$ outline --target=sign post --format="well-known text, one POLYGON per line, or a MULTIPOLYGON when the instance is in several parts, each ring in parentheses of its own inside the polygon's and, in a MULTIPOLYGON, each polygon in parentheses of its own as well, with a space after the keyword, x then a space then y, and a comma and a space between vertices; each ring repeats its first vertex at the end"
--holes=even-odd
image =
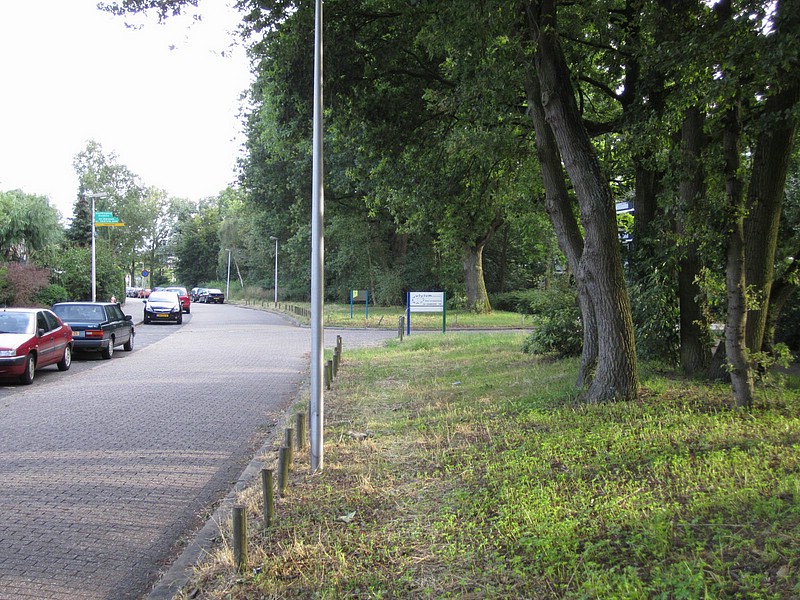
POLYGON ((354 303, 359 302, 363 302, 365 305, 365 319, 368 320, 368 306, 369 308, 368 290, 362 290, 352 289, 350 295, 350 318, 353 319, 353 307, 354 303))
POLYGON ((441 312, 443 316, 442 325, 442 333, 446 332, 446 292, 407 292, 407 313, 406 317, 407 329, 406 334, 410 336, 411 326, 411 313, 416 312, 420 313, 441 312))

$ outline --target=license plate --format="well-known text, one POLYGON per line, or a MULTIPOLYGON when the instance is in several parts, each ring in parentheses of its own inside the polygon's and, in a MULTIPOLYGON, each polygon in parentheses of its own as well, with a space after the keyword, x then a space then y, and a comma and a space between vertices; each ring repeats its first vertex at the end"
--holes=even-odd
POLYGON ((166 313, 160 313, 156 315, 158 316, 156 317, 161 318, 169 318, 170 315, 166 313))
POLYGON ((76 331, 72 333, 74 333, 74 337, 76 337, 80 338, 84 337, 84 331, 76 331))

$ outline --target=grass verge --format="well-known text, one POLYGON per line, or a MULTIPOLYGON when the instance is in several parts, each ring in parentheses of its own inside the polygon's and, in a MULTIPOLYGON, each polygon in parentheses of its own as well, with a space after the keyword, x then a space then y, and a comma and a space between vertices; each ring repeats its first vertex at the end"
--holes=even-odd
MULTIPOLYGON (((406 315, 404 307, 370 307, 367 315, 363 304, 354 306, 352 318, 349 305, 329 303, 325 302, 324 321, 325 326, 351 328, 364 327, 386 329, 398 329, 398 318, 406 315)), ((531 316, 505 311, 493 311, 488 314, 479 314, 465 310, 447 310, 445 321, 447 330, 466 329, 490 329, 494 328, 505 329, 531 327, 531 316)), ((412 313, 412 331, 425 330, 441 331, 443 326, 443 313, 412 313)), ((310 303, 296 302, 285 303, 281 301, 278 308, 306 325, 309 321, 308 316, 294 312, 293 307, 310 311, 310 303)), ((233 300, 234 303, 274 309, 274 303, 267 300, 247 300, 233 300)))
POLYGON ((236 574, 230 550, 224 542, 201 566, 181 597, 214 599, 295 598, 794 598, 800 596, 800 396, 795 379, 786 387, 761 388, 757 407, 746 413, 730 408, 728 387, 695 383, 656 373, 643 373, 643 391, 638 402, 585 406, 572 400, 575 362, 542 360, 521 353, 522 335, 500 334, 416 336, 379 350, 347 351, 333 391, 326 393, 325 464, 321 473, 309 475, 307 450, 297 455, 287 497, 277 500, 275 524, 265 533, 260 527, 260 488, 242 495, 250 508, 249 571, 236 574))

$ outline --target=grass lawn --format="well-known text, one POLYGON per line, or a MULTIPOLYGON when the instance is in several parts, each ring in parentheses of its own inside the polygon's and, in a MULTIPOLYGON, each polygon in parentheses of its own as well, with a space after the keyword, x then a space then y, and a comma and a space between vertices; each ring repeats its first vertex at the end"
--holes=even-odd
POLYGON ((746 413, 731 408, 728 386, 698 383, 655 372, 642 372, 642 392, 637 402, 584 406, 573 399, 576 362, 545 360, 521 353, 521 333, 422 335, 379 349, 348 351, 346 331, 340 372, 325 400, 324 470, 309 475, 308 448, 297 453, 287 496, 276 501, 276 524, 262 532, 260 485, 241 495, 250 512, 249 571, 234 572, 228 523, 221 544, 199 568, 181 598, 238 599, 263 598, 665 598, 800 598, 800 381, 760 387, 755 408, 746 413))
MULTIPOLYGON (((324 326, 352 328, 357 327, 365 327, 387 329, 398 329, 398 318, 406 315, 404 307, 394 307, 370 306, 367 314, 364 304, 354 304, 351 317, 350 305, 325 303, 324 312, 324 326)), ((447 330, 471 328, 487 329, 496 328, 512 328, 531 327, 530 316, 504 311, 494 311, 487 315, 481 315, 465 310, 448 310, 445 316, 447 330)), ((441 331, 443 326, 443 313, 412 313, 412 331, 423 330, 441 331)), ((290 303, 279 303, 281 311, 291 315, 305 325, 309 323, 309 318, 295 309, 310 311, 310 303, 294 302, 290 303)), ((255 304, 267 308, 272 308, 274 303, 266 301, 235 301, 240 304, 255 304)))

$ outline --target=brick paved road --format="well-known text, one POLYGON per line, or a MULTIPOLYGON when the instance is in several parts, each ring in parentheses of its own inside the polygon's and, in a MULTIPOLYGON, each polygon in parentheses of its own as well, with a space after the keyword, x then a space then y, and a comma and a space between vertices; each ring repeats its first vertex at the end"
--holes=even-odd
MULTIPOLYGON (((191 321, 169 336, 122 358, 98 363, 96 368, 38 377, 33 386, 4 390, 0 396, 0 599, 113 599, 140 598, 147 594, 191 534, 210 514, 212 505, 226 494, 257 448, 267 438, 272 420, 281 416, 304 379, 311 332, 290 326, 273 314, 225 305, 193 305, 191 321)), ((345 332, 345 348, 392 336, 386 332, 345 332)), ((334 344, 336 335, 326 334, 326 348, 334 344)))

